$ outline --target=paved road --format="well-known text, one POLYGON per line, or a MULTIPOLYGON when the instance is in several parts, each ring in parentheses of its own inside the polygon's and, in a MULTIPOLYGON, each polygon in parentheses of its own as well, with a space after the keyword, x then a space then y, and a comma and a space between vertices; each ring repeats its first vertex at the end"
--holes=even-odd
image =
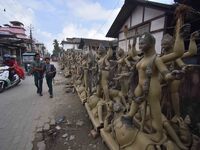
POLYGON ((36 89, 33 85, 33 77, 28 76, 26 80, 21 82, 18 86, 8 90, 0 94, 0 150, 32 150, 32 142, 31 142, 34 138, 34 132, 36 128, 42 127, 44 123, 49 122, 53 117, 51 116, 53 105, 54 100, 50 99, 47 90, 46 83, 44 80, 44 93, 43 91, 44 96, 42 97, 36 94, 36 89))

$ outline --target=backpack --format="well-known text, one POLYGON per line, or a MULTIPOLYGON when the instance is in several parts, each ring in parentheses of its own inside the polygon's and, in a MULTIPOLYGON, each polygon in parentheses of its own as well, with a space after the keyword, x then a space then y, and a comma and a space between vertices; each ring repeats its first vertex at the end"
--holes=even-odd
POLYGON ((52 75, 52 79, 53 78, 56 76, 56 69, 54 65, 52 63, 51 65, 51 71, 55 71, 52 75))
POLYGON ((54 71, 55 71, 52 75, 52 79, 53 78, 56 76, 56 69, 54 65, 51 65, 51 70, 54 71))
MULTIPOLYGON (((55 71, 53 72, 55 73, 50 74, 46 74, 47 78, 48 77, 54 78, 56 75, 56 69, 54 65, 53 64, 49 64, 51 65, 51 72, 55 71)), ((45 67, 46 67, 46 66, 45 65, 45 67)), ((46 71, 46 68, 45 69, 46 71)))

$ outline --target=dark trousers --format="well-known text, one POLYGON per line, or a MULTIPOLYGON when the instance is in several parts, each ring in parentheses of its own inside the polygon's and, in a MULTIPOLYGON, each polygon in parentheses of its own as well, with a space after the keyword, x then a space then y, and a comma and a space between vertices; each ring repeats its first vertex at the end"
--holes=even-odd
POLYGON ((34 75, 34 79, 35 85, 37 88, 37 93, 40 93, 41 95, 42 91, 43 79, 43 78, 40 77, 40 78, 36 75, 34 75))
POLYGON ((8 77, 10 81, 13 81, 14 79, 15 71, 13 69, 9 69, 9 77, 8 77))
POLYGON ((52 95, 53 95, 53 89, 52 84, 53 78, 51 77, 46 77, 46 81, 49 89, 49 94, 52 95))

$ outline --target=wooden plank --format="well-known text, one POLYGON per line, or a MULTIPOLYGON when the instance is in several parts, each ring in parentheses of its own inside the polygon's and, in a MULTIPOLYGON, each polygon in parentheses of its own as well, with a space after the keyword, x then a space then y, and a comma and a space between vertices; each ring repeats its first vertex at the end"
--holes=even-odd
POLYGON ((101 127, 102 128, 100 125, 99 119, 94 117, 92 110, 91 111, 88 104, 86 101, 85 106, 86 109, 90 119, 94 127, 94 128, 98 133, 101 127))
POLYGON ((78 88, 74 85, 76 91, 82 104, 84 105, 86 101, 86 97, 85 99, 81 98, 81 96, 77 89, 78 88))
POLYGON ((103 140, 106 144, 110 150, 120 150, 120 148, 117 142, 116 142, 112 136, 109 132, 104 131, 104 129, 101 129, 100 132, 100 134, 103 140))

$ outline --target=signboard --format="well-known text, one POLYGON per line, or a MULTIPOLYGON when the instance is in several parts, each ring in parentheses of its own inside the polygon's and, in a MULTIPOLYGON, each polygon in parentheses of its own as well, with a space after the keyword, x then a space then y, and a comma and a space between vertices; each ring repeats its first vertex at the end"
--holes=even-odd
POLYGON ((34 60, 34 56, 23 56, 23 63, 32 63, 34 60))

